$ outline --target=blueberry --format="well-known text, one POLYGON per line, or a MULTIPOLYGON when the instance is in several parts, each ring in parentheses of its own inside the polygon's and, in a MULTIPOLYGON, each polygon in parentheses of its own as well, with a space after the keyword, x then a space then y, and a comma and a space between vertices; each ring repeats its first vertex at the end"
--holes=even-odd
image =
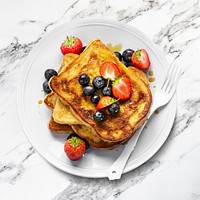
POLYGON ((85 86, 83 90, 84 95, 88 96, 92 96, 94 94, 95 90, 96 89, 92 86, 85 86))
POLYGON ((122 60, 122 56, 120 52, 114 52, 116 56, 117 56, 120 61, 122 60))
POLYGON ((104 87, 105 85, 105 81, 103 77, 101 76, 97 76, 93 79, 92 83, 95 88, 100 89, 104 87))
POLYGON ((47 69, 44 74, 45 78, 48 80, 53 76, 57 76, 57 72, 53 69, 47 69))
POLYGON ((96 111, 93 116, 94 120, 98 122, 102 122, 105 118, 105 116, 104 112, 100 111, 96 111))
POLYGON ((108 106, 108 111, 109 111, 111 115, 117 115, 118 111, 119 113, 120 107, 117 103, 114 103, 108 106))
POLYGON ((112 91, 111 87, 104 87, 102 90, 102 94, 105 96, 112 96, 112 91))
POLYGON ((70 134, 67 138, 67 140, 73 137, 76 137, 84 141, 86 146, 86 148, 87 150, 90 146, 88 142, 85 138, 80 137, 78 134, 74 133, 70 134))
POLYGON ((99 102, 100 98, 101 97, 97 94, 93 94, 95 95, 91 96, 91 102, 95 104, 99 102))
POLYGON ((43 84, 43 88, 44 92, 48 93, 47 94, 51 92, 51 88, 50 90, 47 79, 43 84))
POLYGON ((122 60, 121 62, 127 67, 128 66, 127 62, 126 62, 122 60))
POLYGON ((126 49, 122 54, 123 60, 126 62, 131 62, 131 57, 134 52, 134 50, 130 49, 126 49))
POLYGON ((127 62, 127 67, 132 66, 133 66, 133 63, 131 62, 127 62))
POLYGON ((81 53, 85 50, 86 46, 83 46, 81 52, 81 53))
POLYGON ((132 66, 133 66, 133 63, 131 62, 120 61, 127 67, 132 66))
POLYGON ((81 85, 84 86, 88 85, 88 84, 90 81, 90 79, 88 75, 86 74, 82 74, 80 75, 78 80, 81 85))

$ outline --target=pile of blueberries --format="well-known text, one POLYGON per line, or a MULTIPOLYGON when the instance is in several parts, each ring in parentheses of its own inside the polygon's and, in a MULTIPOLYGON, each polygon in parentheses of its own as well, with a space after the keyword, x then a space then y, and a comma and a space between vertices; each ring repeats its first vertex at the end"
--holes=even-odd
POLYGON ((126 67, 131 66, 133 66, 131 59, 132 55, 134 52, 135 51, 131 49, 127 49, 125 50, 124 50, 122 54, 119 52, 114 52, 115 54, 118 58, 126 67))
MULTIPOLYGON (((88 85, 90 81, 90 77, 86 74, 84 73, 80 75, 78 80, 81 85, 84 86, 83 90, 83 94, 86 96, 90 96, 90 99, 92 103, 96 104, 99 102, 100 98, 100 96, 96 93, 95 92, 100 89, 103 96, 108 96, 112 97, 112 89, 110 85, 106 86, 106 80, 101 76, 96 76, 92 81, 92 85, 88 85)), ((120 108, 120 106, 116 103, 114 103, 109 106, 108 107, 108 111, 109 111, 111 115, 115 115, 119 112, 120 108)), ((103 111, 100 111, 98 110, 94 113, 93 118, 98 122, 100 122, 104 120, 105 119, 105 115, 103 111)))
POLYGON ((51 92, 51 88, 50 90, 48 83, 51 77, 53 76, 57 76, 57 72, 53 69, 47 69, 44 74, 44 76, 46 79, 43 84, 43 88, 44 92, 48 94, 49 93, 51 92))

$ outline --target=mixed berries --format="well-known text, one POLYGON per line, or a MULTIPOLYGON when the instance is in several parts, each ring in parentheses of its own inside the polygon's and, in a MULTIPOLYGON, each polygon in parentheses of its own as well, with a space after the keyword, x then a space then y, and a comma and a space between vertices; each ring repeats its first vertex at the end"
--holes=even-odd
POLYGON ((149 68, 150 66, 150 61, 149 56, 146 50, 144 49, 140 49, 136 51, 133 50, 129 48, 129 49, 124 50, 122 54, 119 52, 114 52, 115 54, 118 58, 126 67, 133 66, 139 69, 145 70, 149 68))
POLYGON ((102 122, 105 118, 105 114, 103 109, 107 108, 108 112, 109 113, 114 116, 115 116, 119 113, 120 109, 120 107, 118 103, 117 103, 119 100, 124 101, 130 98, 132 93, 132 87, 131 82, 127 76, 123 75, 121 77, 121 73, 120 70, 115 63, 111 62, 105 62, 99 67, 100 76, 96 76, 92 81, 92 85, 89 85, 90 81, 90 77, 86 74, 81 74, 78 79, 79 83, 83 86, 83 94, 86 96, 91 96, 90 101, 95 104, 96 104, 96 110, 93 115, 94 120, 98 122, 102 122))
MULTIPOLYGON (((83 95, 90 97, 90 101, 95 104, 96 110, 93 115, 94 121, 101 122, 105 120, 106 114, 104 113, 108 113, 113 116, 119 115, 120 106, 117 101, 123 101, 127 100, 131 97, 132 93, 132 87, 130 79, 126 76, 121 74, 120 70, 115 63, 111 62, 104 62, 100 67, 99 71, 100 75, 95 77, 91 81, 89 76, 85 73, 81 74, 78 79, 79 84, 83 87, 83 95)), ((149 68, 150 64, 149 56, 145 49, 140 49, 136 51, 129 49, 124 50, 122 54, 119 52, 114 52, 118 58, 126 67, 133 66, 139 69, 145 70, 149 68)), ((70 135, 69 135, 64 145, 64 150, 69 159, 75 161, 81 158, 89 146, 88 141, 75 133, 70 135)), ((63 43, 61 44, 60 49, 62 54, 64 55, 68 53, 80 54, 85 50, 86 46, 83 46, 82 42, 79 38, 72 36, 67 36, 63 43)), ((51 90, 48 84, 49 81, 52 76, 57 76, 57 72, 53 69, 47 69, 44 74, 45 80, 43 84, 43 89, 45 93, 50 93, 51 90)))

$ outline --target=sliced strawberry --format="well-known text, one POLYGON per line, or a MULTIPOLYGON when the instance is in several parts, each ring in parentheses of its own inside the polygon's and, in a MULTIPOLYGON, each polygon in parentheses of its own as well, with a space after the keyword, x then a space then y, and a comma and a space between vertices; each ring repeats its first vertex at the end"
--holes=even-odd
POLYGON ((80 159, 84 153, 86 149, 86 146, 84 141, 79 138, 78 138, 74 136, 73 137, 67 140, 66 141, 64 146, 64 150, 66 154, 69 158, 69 159, 74 161, 80 159))
POLYGON ((67 54, 68 53, 80 54, 82 50, 82 43, 80 39, 76 37, 72 36, 68 37, 68 35, 62 44, 61 43, 60 49, 63 55, 67 54))
POLYGON ((112 62, 107 62, 103 63, 100 67, 100 73, 103 78, 108 79, 114 80, 116 78, 120 75, 120 71, 116 64, 112 62))
POLYGON ((121 100, 126 100, 130 98, 132 93, 132 86, 130 80, 130 79, 124 76, 122 77, 118 77, 115 81, 112 86, 112 92, 115 98, 117 98, 121 100))
POLYGON ((96 110, 99 110, 108 106, 116 102, 117 102, 117 100, 113 98, 112 98, 109 96, 105 96, 101 98, 98 103, 96 107, 96 110))
POLYGON ((150 65, 150 61, 147 51, 144 49, 139 49, 141 50, 136 50, 138 51, 134 52, 131 58, 131 60, 133 64, 135 67, 143 70, 148 69, 150 65))

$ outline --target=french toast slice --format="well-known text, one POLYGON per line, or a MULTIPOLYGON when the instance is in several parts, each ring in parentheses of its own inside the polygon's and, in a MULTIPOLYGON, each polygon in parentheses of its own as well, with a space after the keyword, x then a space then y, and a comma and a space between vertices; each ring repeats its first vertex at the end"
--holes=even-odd
POLYGON ((67 124, 59 124, 54 121, 53 118, 51 118, 48 123, 48 126, 50 130, 59 134, 66 133, 70 134, 74 133, 74 131, 71 126, 70 126, 67 124))
POLYGON ((61 62, 61 64, 58 70, 58 75, 64 71, 68 66, 68 65, 74 61, 79 55, 71 53, 67 53, 69 54, 65 54, 61 62))
MULTIPOLYGON (((62 133, 67 133, 71 134, 71 133, 75 132, 80 136, 86 139, 90 145, 91 146, 96 149, 100 150, 104 150, 113 149, 123 143, 121 142, 105 142, 94 132, 88 127, 84 125, 80 125, 83 123, 78 120, 78 119, 74 117, 70 110, 69 106, 60 100, 54 92, 52 92, 47 95, 46 96, 44 102, 48 108, 52 110, 52 116, 50 120, 49 121, 48 126, 50 130, 59 134, 62 133), (75 124, 72 126, 68 125, 70 124, 75 124)), ((65 68, 67 68, 68 64, 72 62, 78 55, 72 54, 66 54, 63 59, 61 63, 61 67, 58 70, 58 74, 62 72, 65 68)))
POLYGON ((55 106, 52 113, 52 116, 55 122, 61 124, 66 124, 71 125, 78 124, 82 124, 82 122, 75 117, 72 113, 69 106, 63 103, 62 102, 60 99, 61 98, 57 98, 55 106))
POLYGON ((72 125, 72 128, 76 134, 77 134, 83 138, 85 138, 88 142, 94 149, 101 150, 110 150, 117 147, 122 144, 122 141, 116 142, 108 142, 101 139, 90 127, 83 125, 72 125))
MULTIPOLYGON (((57 123, 52 116, 48 123, 48 126, 51 131, 58 133, 68 133, 70 134, 74 132, 70 125, 66 123, 57 123)), ((61 113, 60 115, 60 111, 58 108, 59 106, 57 94, 52 91, 52 92, 46 95, 44 99, 44 102, 47 107, 51 110, 52 110, 52 115, 55 108, 56 108, 57 112, 56 116, 57 115, 58 115, 62 117, 61 113)), ((70 54, 65 55, 62 60, 61 63, 60 67, 58 70, 58 74, 60 74, 74 59, 78 57, 78 55, 69 53, 70 54)))
MULTIPOLYGON (((57 115, 57 119, 63 123, 60 124, 55 122, 53 118, 50 119, 49 124, 49 129, 57 133, 70 133, 74 131, 75 132, 80 136, 86 139, 90 145, 91 146, 95 149, 100 150, 109 150, 114 148, 120 145, 125 143, 127 140, 118 142, 109 142, 103 141, 95 132, 94 133, 90 127, 83 125, 82 126, 80 121, 76 122, 71 126, 67 125, 70 119, 69 116, 71 116, 74 118, 70 110, 69 106, 64 104, 60 99, 59 101, 60 101, 59 106, 57 109, 59 114, 57 115), (64 112, 64 115, 60 115, 61 112, 64 112), (69 128, 70 126, 73 130, 70 131, 69 128), (60 112, 59 108, 60 108, 61 110, 60 112), (65 116, 67 117, 62 117, 65 116)), ((139 69, 132 67, 127 68, 133 72, 133 73, 137 73, 138 77, 142 79, 148 85, 148 81, 145 74, 140 70, 137 70, 139 69)), ((54 93, 53 92, 54 96, 50 93, 50 97, 47 99, 51 102, 52 102, 51 98, 55 98, 56 94, 54 93)), ((55 113, 57 112, 57 111, 52 108, 55 113)))
MULTIPOLYGON (((48 123, 48 128, 52 131, 58 133, 68 133, 70 134, 74 132, 72 128, 67 124, 62 124, 56 123, 52 117, 51 118, 48 123)), ((57 99, 57 95, 53 92, 50 93, 45 96, 44 102, 47 107, 51 110, 53 111, 56 104, 57 99)))
MULTIPOLYGON (((58 70, 58 74, 62 73, 62 71, 66 69, 68 65, 78 57, 78 55, 77 54, 69 53, 65 55, 64 56, 61 62, 60 66, 58 70)), ((57 97, 56 92, 55 94, 52 90, 52 92, 46 95, 44 99, 44 102, 47 107, 52 110, 53 110, 56 105, 57 97)))
POLYGON ((151 92, 148 84, 138 77, 137 73, 134 73, 127 69, 119 60, 114 53, 109 50, 101 41, 97 39, 91 42, 80 56, 73 61, 62 73, 57 76, 54 76, 50 81, 50 86, 53 91, 69 106, 72 113, 78 120, 82 121, 84 125, 89 126, 92 130, 92 132, 98 134, 101 139, 105 141, 112 142, 116 142, 123 141, 131 137, 138 128, 144 123, 147 118, 150 108, 152 100, 151 92), (94 77, 100 75, 99 68, 104 62, 113 62, 117 65, 120 70, 122 76, 126 76, 130 79, 132 86, 132 95, 130 99, 124 102, 120 101, 120 111, 117 116, 113 116, 106 112, 106 118, 103 122, 99 123, 93 119, 93 115, 96 110, 95 105, 90 102, 90 97, 84 96, 83 93, 83 88, 78 82, 78 77, 83 73, 87 73, 90 77, 91 82, 94 77))
POLYGON ((44 99, 44 102, 47 107, 51 110, 53 110, 56 104, 57 99, 57 95, 53 92, 52 92, 48 94, 47 94, 44 99))

